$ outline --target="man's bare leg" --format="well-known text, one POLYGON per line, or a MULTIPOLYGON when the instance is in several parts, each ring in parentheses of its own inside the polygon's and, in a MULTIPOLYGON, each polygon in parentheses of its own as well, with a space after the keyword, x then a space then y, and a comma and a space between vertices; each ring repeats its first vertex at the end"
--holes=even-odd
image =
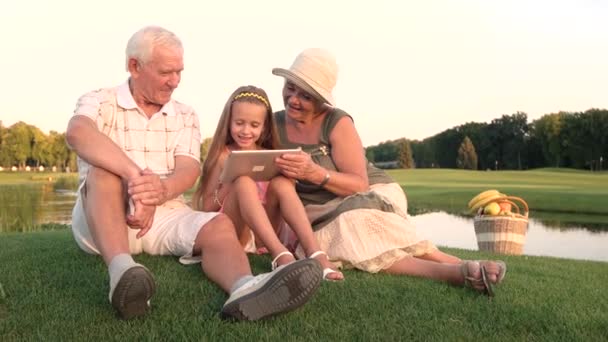
POLYGON ((91 167, 87 176, 85 192, 83 198, 83 204, 89 229, 97 247, 106 265, 109 265, 111 261, 116 255, 125 253, 130 254, 129 249, 126 219, 126 192, 122 181, 120 177, 105 170, 95 167, 91 167))
POLYGON ((83 203, 90 232, 101 255, 108 268, 110 277, 110 291, 109 298, 114 308, 118 311, 122 318, 127 319, 145 314, 149 307, 149 302, 155 291, 155 284, 151 273, 142 265, 135 263, 130 254, 128 239, 128 228, 126 222, 126 192, 121 178, 103 169, 92 167, 87 176, 85 192, 83 198, 83 203))
POLYGON ((322 269, 316 260, 308 259, 294 262, 278 268, 274 271, 253 277, 251 271, 247 257, 238 240, 233 224, 226 215, 220 214, 203 226, 196 239, 193 254, 197 255, 202 254, 201 266, 208 278, 217 284, 230 295, 222 310, 222 317, 243 320, 256 320, 296 309, 306 303, 312 296, 319 286, 322 278, 322 269))

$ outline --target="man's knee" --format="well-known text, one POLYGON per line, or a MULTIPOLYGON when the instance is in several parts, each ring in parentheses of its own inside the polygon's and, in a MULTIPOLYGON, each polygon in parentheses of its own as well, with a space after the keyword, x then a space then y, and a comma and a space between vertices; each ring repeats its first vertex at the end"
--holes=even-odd
POLYGON ((238 243, 238 238, 233 223, 227 215, 221 213, 202 226, 195 240, 193 255, 198 255, 203 250, 210 247, 216 247, 225 245, 226 242, 231 243, 238 243))
POLYGON ((236 238, 236 233, 235 228, 231 220, 226 214, 220 213, 208 222, 204 224, 199 235, 206 235, 206 239, 215 238, 213 239, 224 238, 236 238))
POLYGON ((93 189, 93 188, 106 190, 113 191, 111 190, 122 191, 123 189, 123 184, 122 180, 119 176, 104 169, 96 167, 91 167, 88 171, 85 185, 87 190, 93 189))

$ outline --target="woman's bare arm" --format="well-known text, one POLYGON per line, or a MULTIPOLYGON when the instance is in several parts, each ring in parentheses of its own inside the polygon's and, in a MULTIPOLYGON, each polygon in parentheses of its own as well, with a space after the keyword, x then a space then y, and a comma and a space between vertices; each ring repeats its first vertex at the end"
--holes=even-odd
POLYGON ((349 117, 342 117, 331 132, 330 139, 332 147, 331 155, 338 171, 330 171, 313 162, 309 154, 301 153, 286 154, 276 160, 277 165, 285 176, 300 180, 304 180, 316 184, 323 184, 324 188, 340 196, 347 196, 358 192, 365 191, 369 188, 365 158, 361 141, 352 121, 349 117), (324 181, 329 176, 328 181, 324 181))

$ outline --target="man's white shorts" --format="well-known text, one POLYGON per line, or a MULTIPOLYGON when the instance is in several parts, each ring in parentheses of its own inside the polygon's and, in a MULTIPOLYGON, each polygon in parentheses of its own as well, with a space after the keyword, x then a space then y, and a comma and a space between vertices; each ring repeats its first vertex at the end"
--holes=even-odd
MULTIPOLYGON (((152 255, 172 255, 180 257, 180 262, 187 264, 199 262, 201 256, 193 257, 192 253, 195 240, 201 228, 219 213, 213 212, 205 212, 195 211, 178 198, 157 207, 152 228, 141 238, 137 240, 136 235, 139 230, 128 228, 129 247, 131 254, 138 254, 143 252, 152 255)), ((86 218, 80 193, 72 212, 72 231, 75 239, 80 248, 89 254, 100 254, 90 233, 86 218)))

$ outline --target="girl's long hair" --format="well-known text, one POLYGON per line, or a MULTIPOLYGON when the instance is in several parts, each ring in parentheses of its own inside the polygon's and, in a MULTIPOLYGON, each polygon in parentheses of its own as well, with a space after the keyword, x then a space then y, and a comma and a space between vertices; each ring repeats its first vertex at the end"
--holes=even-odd
POLYGON ((198 188, 192 198, 192 202, 194 210, 202 210, 203 202, 203 190, 207 187, 209 180, 207 176, 216 164, 225 146, 235 142, 230 133, 230 125, 232 113, 232 107, 235 102, 248 102, 258 104, 265 106, 267 110, 264 122, 264 127, 256 144, 263 149, 275 149, 279 146, 278 133, 271 106, 267 94, 263 89, 250 85, 246 86, 242 86, 235 90, 228 99, 221 114, 213 139, 206 158, 204 162, 198 188))

